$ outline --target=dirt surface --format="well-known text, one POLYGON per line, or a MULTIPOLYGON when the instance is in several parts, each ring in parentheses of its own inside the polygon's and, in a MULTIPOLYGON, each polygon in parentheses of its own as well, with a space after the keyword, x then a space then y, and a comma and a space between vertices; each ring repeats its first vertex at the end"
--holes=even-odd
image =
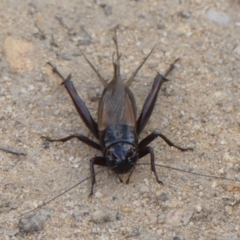
MULTIPOLYGON (((233 240, 240 239, 240 182, 207 178, 158 167, 157 171, 165 186, 158 185, 150 170, 150 166, 138 165, 128 185, 120 183, 115 174, 105 171, 98 174, 93 197, 89 198, 90 180, 85 181, 79 186, 43 207, 47 222, 38 232, 27 234, 19 229, 18 216, 27 211, 56 196, 76 183, 89 176, 89 160, 100 153, 75 140, 64 143, 47 143, 40 136, 64 137, 74 133, 82 133, 94 139, 82 122, 59 78, 53 74, 50 67, 45 64, 51 60, 65 76, 72 72, 74 84, 95 118, 97 113, 97 98, 102 91, 102 87, 95 74, 81 55, 82 50, 107 79, 111 79, 113 72, 111 60, 114 47, 112 40, 112 29, 118 24, 119 47, 122 54, 122 75, 124 79, 130 76, 150 50, 156 45, 153 53, 136 78, 131 87, 140 111, 157 71, 164 72, 177 57, 181 59, 173 73, 168 77, 172 80, 162 87, 153 115, 140 138, 145 136, 155 129, 159 130, 177 144, 184 146, 193 146, 195 151, 183 153, 166 145, 161 139, 157 139, 150 145, 154 148, 157 163, 204 174, 216 175, 240 180, 240 45, 240 2, 235 0, 219 1, 202 0, 190 1, 179 0, 153 1, 100 1, 75 0, 69 1, 44 0, 38 1, 0 0, 0 103, 0 146, 26 152, 26 156, 20 156, 0 151, 0 239, 116 239, 233 240)), ((150 162, 149 157, 145 157, 141 162, 150 162)))

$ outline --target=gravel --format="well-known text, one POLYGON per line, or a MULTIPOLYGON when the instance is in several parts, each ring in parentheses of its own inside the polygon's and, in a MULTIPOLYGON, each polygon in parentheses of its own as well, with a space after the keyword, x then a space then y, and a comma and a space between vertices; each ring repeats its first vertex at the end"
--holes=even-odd
MULTIPOLYGON (((0 236, 4 239, 171 239, 239 239, 240 213, 239 203, 240 185, 238 181, 230 181, 199 176, 157 166, 158 177, 165 185, 158 185, 149 165, 138 165, 132 175, 129 184, 121 183, 117 176, 108 171, 97 173, 93 196, 89 197, 91 182, 89 178, 77 187, 51 202, 46 206, 51 214, 46 214, 37 226, 33 219, 38 215, 33 215, 19 226, 18 216, 58 195, 75 184, 90 176, 89 159, 102 154, 75 139, 64 143, 46 143, 40 136, 59 138, 78 133, 83 134, 95 140, 81 120, 59 78, 52 71, 47 62, 54 63, 65 77, 72 72, 72 80, 78 92, 95 119, 97 118, 98 98, 101 94, 102 87, 96 75, 82 56, 83 51, 102 75, 109 80, 113 77, 112 55, 115 50, 112 40, 112 29, 118 24, 118 39, 121 56, 121 70, 123 79, 129 77, 149 51, 155 46, 154 51, 137 76, 131 87, 135 97, 139 113, 150 90, 157 70, 162 74, 176 58, 180 58, 175 69, 168 77, 170 81, 162 86, 154 111, 140 139, 155 130, 159 130, 176 144, 183 146, 194 146, 194 152, 181 152, 166 145, 160 138, 150 144, 155 151, 156 163, 204 174, 235 178, 239 179, 240 107, 239 89, 240 81, 239 41, 240 37, 239 1, 156 1, 89 1, 83 0, 61 1, 0 1, 0 25, 1 29, 0 42, 0 145, 26 153, 25 157, 0 151, 0 236)), ((138 163, 145 162, 150 163, 150 157, 147 156, 138 163)), ((96 172, 105 168, 96 166, 96 172)))

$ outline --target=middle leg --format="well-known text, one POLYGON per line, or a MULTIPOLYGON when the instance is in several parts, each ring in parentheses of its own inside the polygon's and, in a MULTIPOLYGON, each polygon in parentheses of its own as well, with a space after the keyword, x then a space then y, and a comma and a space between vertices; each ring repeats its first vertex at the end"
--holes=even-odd
POLYGON ((192 152, 193 148, 187 147, 188 148, 181 147, 177 145, 172 142, 165 136, 161 133, 156 131, 153 131, 152 133, 147 136, 142 140, 141 141, 139 144, 139 149, 143 149, 143 148, 147 147, 148 143, 149 144, 158 137, 161 137, 170 147, 174 147, 182 151, 187 151, 191 150, 192 152))
POLYGON ((48 137, 44 137, 43 135, 43 138, 50 142, 65 142, 73 138, 77 138, 80 141, 88 145, 93 148, 98 150, 101 151, 101 146, 97 143, 93 141, 87 137, 81 134, 74 134, 69 136, 68 136, 64 138, 58 139, 52 139, 48 137))

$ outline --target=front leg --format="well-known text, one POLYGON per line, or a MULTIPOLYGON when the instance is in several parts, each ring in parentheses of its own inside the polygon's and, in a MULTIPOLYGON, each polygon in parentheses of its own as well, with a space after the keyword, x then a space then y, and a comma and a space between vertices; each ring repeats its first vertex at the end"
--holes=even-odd
POLYGON ((94 165, 107 166, 106 164, 106 160, 105 158, 101 156, 96 156, 98 157, 95 157, 90 160, 90 164, 91 178, 92 182, 91 180, 91 191, 89 196, 92 196, 93 194, 93 189, 95 182, 96 184, 95 172, 94 165))
POLYGON ((163 182, 159 179, 156 171, 155 162, 154 149, 149 146, 146 147, 141 149, 139 148, 140 149, 139 152, 139 159, 140 159, 148 154, 150 154, 151 158, 151 168, 152 172, 154 172, 157 182, 163 185, 163 182))
POLYGON ((50 63, 48 63, 52 68, 55 73, 63 80, 62 84, 64 84, 64 85, 67 90, 69 94, 78 113, 83 121, 87 127, 96 138, 99 139, 98 129, 97 124, 92 117, 88 109, 85 104, 76 91, 76 90, 71 80, 71 74, 65 79, 55 66, 50 63))

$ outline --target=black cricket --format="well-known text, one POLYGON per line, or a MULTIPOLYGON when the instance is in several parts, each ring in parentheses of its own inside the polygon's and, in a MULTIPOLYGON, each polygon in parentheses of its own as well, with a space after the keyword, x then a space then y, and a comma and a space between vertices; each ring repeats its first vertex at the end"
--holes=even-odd
POLYGON ((90 195, 93 195, 93 188, 96 181, 94 165, 107 166, 117 174, 124 174, 130 172, 127 182, 128 183, 134 167, 138 160, 149 154, 151 158, 151 170, 154 172, 157 182, 162 184, 158 177, 155 166, 155 158, 153 148, 148 146, 156 137, 161 137, 169 146, 174 147, 182 151, 192 150, 192 148, 184 148, 176 145, 161 133, 154 131, 139 142, 139 136, 146 125, 151 115, 155 105, 160 88, 164 82, 169 81, 166 77, 174 68, 177 59, 169 68, 163 77, 159 72, 155 78, 150 92, 145 102, 140 115, 137 119, 135 98, 133 94, 129 88, 136 75, 151 54, 153 49, 142 62, 125 84, 120 74, 120 62, 121 54, 119 54, 116 30, 113 39, 116 49, 116 60, 113 53, 112 61, 114 69, 113 79, 108 83, 100 74, 83 53, 83 56, 94 71, 105 88, 102 93, 98 108, 98 119, 97 123, 92 117, 88 109, 83 101, 76 91, 71 79, 71 74, 65 79, 55 66, 49 63, 55 73, 63 80, 62 84, 64 85, 68 92, 78 113, 85 124, 92 134, 99 140, 100 144, 81 134, 76 134, 60 139, 52 139, 47 137, 46 139, 51 142, 59 141, 64 142, 69 140, 75 138, 95 149, 102 151, 103 156, 99 156, 93 157, 90 161, 91 178, 92 182, 90 195))

